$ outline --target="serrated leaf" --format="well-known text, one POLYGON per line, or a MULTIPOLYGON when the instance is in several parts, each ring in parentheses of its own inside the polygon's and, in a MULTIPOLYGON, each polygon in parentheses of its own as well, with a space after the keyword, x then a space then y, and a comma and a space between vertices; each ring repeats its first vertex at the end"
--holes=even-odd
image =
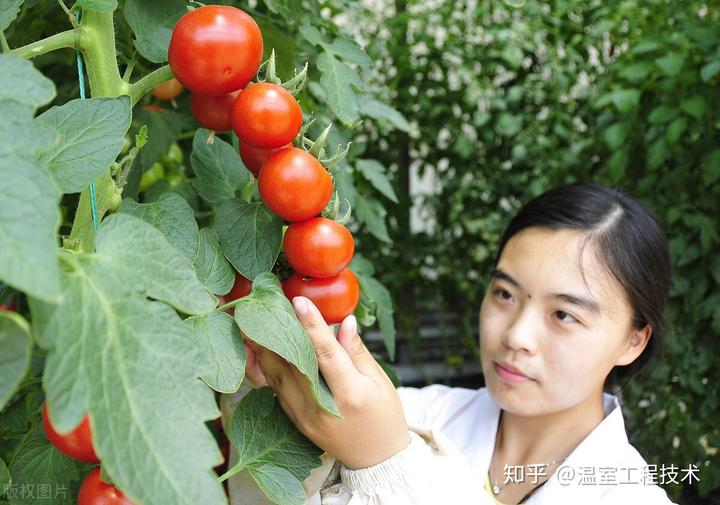
POLYGON ((396 341, 396 331, 394 321, 394 312, 392 300, 390 293, 379 281, 369 276, 361 275, 357 275, 361 287, 375 304, 376 309, 375 313, 384 341, 390 360, 394 361, 396 341))
POLYGON ((114 12, 117 8, 118 4, 117 0, 80 0, 78 2, 83 9, 92 10, 102 12, 114 12))
POLYGON ((356 166, 360 172, 373 186, 376 189, 389 199, 395 203, 399 203, 394 190, 386 174, 386 169, 381 163, 376 160, 368 159, 360 159, 356 161, 356 166))
POLYGON ((342 38, 336 38, 328 47, 332 52, 344 60, 353 63, 357 64, 363 67, 369 67, 372 63, 372 61, 367 54, 358 44, 351 40, 342 38))
MULTIPOLYGON (((0 4, 0 32, 5 30, 16 18, 19 12, 20 7, 24 0, 3 0, 0 4)), ((0 497, 2 494, 0 492, 0 497)))
POLYGON ((336 415, 340 414, 326 384, 319 375, 316 355, 305 330, 298 320, 290 302, 284 295, 279 280, 272 274, 267 272, 258 276, 253 283, 252 294, 240 299, 235 308, 235 319, 244 334, 253 341, 285 358, 310 380, 310 387, 316 401, 322 408, 336 415))
POLYGON ((61 193, 38 159, 38 154, 50 148, 55 140, 55 132, 31 120, 35 109, 51 100, 55 96, 54 84, 37 71, 30 62, 16 56, 0 55, 0 116, 4 118, 0 125, 0 177, 0 280, 19 290, 48 301, 57 301, 60 293, 56 238, 61 218, 58 206, 61 193))
MULTIPOLYGON (((53 423, 59 431, 71 431, 87 412, 91 415, 95 449, 111 479, 136 503, 226 504, 224 494, 210 470, 222 460, 215 442, 204 422, 219 415, 213 393, 198 377, 210 367, 193 334, 172 308, 162 303, 144 299, 136 290, 137 275, 151 275, 157 280, 173 275, 173 265, 164 273, 135 272, 115 261, 107 261, 108 246, 134 247, 140 255, 147 255, 148 249, 159 246, 182 258, 157 230, 139 219, 125 215, 114 215, 103 223, 96 254, 76 254, 65 258, 67 269, 62 272, 64 302, 56 306, 29 299, 37 341, 49 351, 45 361, 44 386, 50 404, 53 423), (133 240, 114 242, 112 235, 126 235, 130 232, 133 240), (140 234, 132 234, 132 228, 140 230, 140 234)), ((171 281, 177 290, 183 287, 171 281)))
POLYGON ((0 356, 0 412, 4 409, 6 404, 22 381, 28 371, 31 357, 32 343, 29 326, 23 318, 15 313, 0 311, 0 348, 2 352, 0 356))
POLYGON ((200 281, 215 295, 223 295, 229 292, 234 284, 235 276, 235 272, 223 253, 217 233, 214 229, 207 228, 200 231, 200 239, 197 257, 195 259, 194 265, 196 273, 200 281))
POLYGON ((234 470, 247 469, 252 477, 271 500, 279 504, 305 504, 307 499, 301 482, 310 475, 311 470, 321 465, 320 456, 323 452, 298 431, 277 403, 270 388, 264 387, 249 392, 239 403, 233 415, 228 432, 228 438, 237 450, 238 460, 234 470))
POLYGON ((369 97, 364 97, 361 102, 360 109, 363 115, 379 120, 387 120, 397 128, 402 131, 406 132, 410 130, 410 124, 400 112, 386 104, 369 97))
POLYGON ((208 361, 211 367, 209 371, 202 375, 202 379, 214 390, 223 393, 234 393, 240 386, 244 378, 246 358, 244 344, 238 327, 231 316, 224 312, 212 312, 208 315, 188 318, 184 322, 191 330, 204 349, 208 361))
POLYGON ((167 52, 173 28, 181 16, 187 12, 185 0, 154 0, 150 2, 142 0, 127 0, 124 9, 125 18, 135 34, 134 44, 140 54, 153 63, 163 63, 167 61, 167 52))
POLYGON ((318 29, 314 26, 307 24, 303 24, 299 29, 300 34, 309 42, 314 45, 323 45, 324 41, 321 34, 318 29))
POLYGON ((334 114, 346 125, 351 125, 359 119, 359 101, 356 90, 362 90, 363 82, 354 70, 346 64, 338 60, 332 52, 326 51, 318 56, 317 65, 322 74, 320 80, 325 93, 327 102, 334 114))
POLYGON ((12 495, 9 502, 13 505, 39 505, 50 501, 55 505, 68 505, 72 503, 71 483, 78 480, 80 476, 77 462, 62 453, 52 446, 45 437, 41 427, 36 427, 32 432, 28 433, 19 444, 9 465, 9 469, 12 479, 12 486, 8 493, 12 495), (41 498, 37 491, 39 483, 49 490, 49 497, 41 498))
POLYGON ((198 253, 199 241, 199 232, 192 208, 183 197, 176 193, 163 193, 158 200, 151 203, 141 204, 129 199, 124 199, 118 213, 134 216, 150 224, 161 232, 169 242, 175 246, 190 262, 194 262, 198 253))
POLYGON ((655 62, 658 66, 667 76, 672 77, 677 76, 683 68, 685 60, 685 55, 678 53, 671 53, 655 60, 655 62))
POLYGON ((43 154, 41 161, 46 163, 63 193, 73 193, 82 191, 96 177, 108 169, 123 147, 126 133, 130 125, 131 110, 129 97, 111 98, 77 99, 52 108, 37 118, 40 123, 52 128, 59 134, 59 140, 51 150, 43 154))
POLYGON ((223 202, 216 212, 215 228, 218 234, 221 246, 226 257, 237 271, 248 279, 252 280, 260 274, 271 270, 278 256, 282 237, 282 229, 283 221, 262 203, 248 203, 236 198, 223 202))
POLYGON ((125 214, 114 214, 104 220, 98 234, 96 244, 98 262, 118 274, 134 291, 167 303, 187 314, 201 314, 212 310, 216 304, 216 300, 199 281, 192 267, 191 261, 172 245, 159 230, 139 218, 125 214))
POLYGON ((236 149, 226 142, 218 138, 211 144, 206 143, 211 132, 200 128, 196 133, 193 142, 193 148, 190 159, 197 178, 192 181, 192 184, 203 199, 210 203, 218 204, 234 197, 236 192, 250 181, 250 174, 244 165, 236 149))
POLYGON ((371 198, 362 198, 356 200, 354 210, 355 217, 367 226, 368 231, 377 238, 385 242, 391 242, 385 222, 385 210, 380 202, 371 198))

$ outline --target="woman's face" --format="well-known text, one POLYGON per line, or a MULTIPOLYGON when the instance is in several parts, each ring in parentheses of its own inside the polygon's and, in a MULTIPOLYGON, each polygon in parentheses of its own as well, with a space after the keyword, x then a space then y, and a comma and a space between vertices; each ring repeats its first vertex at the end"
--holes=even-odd
POLYGON ((601 392, 605 379, 615 365, 630 364, 644 349, 650 332, 649 327, 636 331, 631 327, 632 311, 624 289, 596 258, 592 243, 588 242, 581 252, 585 234, 570 230, 555 231, 542 228, 527 228, 512 237, 505 246, 482 303, 480 314, 480 346, 486 386, 501 408, 518 415, 532 416, 552 414, 579 404, 595 393, 601 392))

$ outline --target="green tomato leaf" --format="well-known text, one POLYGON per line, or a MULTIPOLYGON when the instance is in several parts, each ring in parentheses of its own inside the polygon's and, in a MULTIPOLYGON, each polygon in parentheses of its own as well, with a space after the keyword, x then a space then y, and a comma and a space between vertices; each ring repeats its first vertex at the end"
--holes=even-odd
POLYGON ((0 4, 0 31, 4 31, 16 18, 22 5, 24 0, 3 0, 0 4))
POLYGON ((271 270, 279 254, 282 235, 282 219, 269 210, 263 203, 247 203, 239 199, 235 198, 223 202, 216 212, 215 228, 218 234, 223 252, 235 269, 246 278, 252 280, 260 274, 271 270))
POLYGON ((52 130, 32 120, 35 109, 50 101, 55 95, 54 84, 34 68, 30 62, 16 56, 0 55, 0 114, 4 119, 0 124, 0 176, 0 271, 0 280, 24 292, 48 301, 59 301, 60 290, 57 251, 57 234, 61 219, 58 205, 61 194, 55 183, 38 159, 40 153, 51 148, 56 137, 52 130))
POLYGON ((216 137, 212 144, 207 144, 210 132, 204 129, 198 129, 193 141, 193 148, 190 159, 197 178, 193 180, 192 184, 203 199, 209 203, 218 204, 234 197, 236 192, 250 181, 250 174, 244 165, 236 149, 226 142, 216 137))
POLYGON ((11 312, 0 311, 0 347, 3 351, 0 357, 0 412, 4 409, 6 404, 22 381, 28 371, 30 363, 32 346, 32 340, 30 336, 30 328, 26 321, 20 316, 11 312))
POLYGON ((216 305, 217 301, 199 281, 191 265, 191 260, 181 254, 179 250, 169 242, 162 232, 139 218, 125 214, 114 214, 104 220, 97 237, 96 245, 99 262, 115 272, 134 290, 152 298, 163 301, 187 314, 201 314, 212 310, 216 305))
POLYGON ((346 61, 360 65, 362 67, 369 67, 372 63, 372 61, 367 54, 358 44, 351 40, 342 38, 337 38, 328 47, 332 52, 346 61))
POLYGON ((321 465, 320 457, 322 452, 295 427, 276 401, 270 388, 264 387, 249 392, 239 403, 233 415, 228 432, 228 438, 237 450, 238 456, 237 464, 229 471, 235 473, 246 469, 272 502, 284 505, 301 505, 307 502, 302 482, 313 469, 321 465))
POLYGON ((198 253, 199 241, 199 233, 193 210, 184 198, 175 192, 163 193, 158 200, 151 203, 141 204, 129 199, 124 199, 118 213, 134 216, 150 224, 162 233, 168 241, 172 244, 190 261, 194 261, 198 253))
POLYGON ((397 110, 384 103, 369 97, 364 97, 361 101, 360 110, 361 114, 377 120, 387 120, 397 128, 402 131, 406 132, 410 130, 410 125, 406 118, 397 110))
POLYGON ((72 501, 71 483, 80 479, 79 463, 57 450, 45 437, 42 427, 39 426, 25 436, 18 446, 9 466, 12 484, 8 492, 8 496, 12 505, 40 505, 46 503, 51 503, 59 505, 69 505, 76 502, 72 501))
POLYGON ((396 331, 394 321, 394 312, 392 298, 389 291, 382 284, 372 277, 364 275, 357 275, 361 288, 370 299, 371 301, 375 302, 375 315, 379 325, 390 360, 394 360, 396 345, 396 331))
POLYGON ((46 164, 64 193, 74 193, 82 191, 96 177, 105 171, 116 158, 124 144, 125 135, 130 125, 131 110, 129 97, 111 98, 77 99, 52 108, 37 118, 40 123, 55 129, 59 135, 59 141, 52 150, 43 154, 41 161, 46 164))
POLYGON ((354 213, 356 218, 367 226, 369 232, 380 240, 390 243, 392 241, 389 236, 385 221, 385 217, 386 211, 380 202, 371 198, 360 198, 355 201, 354 213))
POLYGON ((335 415, 340 414, 327 386, 319 375, 317 361, 314 349, 304 328, 297 319, 291 304, 284 294, 278 280, 273 274, 267 272, 258 276, 253 283, 251 295, 241 298, 235 308, 235 319, 244 334, 251 340, 285 358, 310 380, 310 386, 316 401, 323 409, 335 415))
POLYGON ((354 185, 353 176, 349 165, 344 161, 329 169, 335 183, 335 190, 338 194, 339 198, 341 202, 348 200, 351 207, 353 208, 358 197, 356 189, 354 185))
POLYGON ((147 126, 147 142, 140 152, 140 164, 144 172, 148 169, 163 156, 167 154, 172 144, 173 144, 184 127, 186 122, 186 117, 178 112, 169 110, 159 111, 142 109, 136 114, 138 122, 147 126))
POLYGON ((399 203, 394 190, 389 180, 386 175, 386 170, 381 163, 376 160, 365 160, 361 159, 357 161, 356 166, 360 172, 373 186, 376 189, 389 199, 395 203, 399 203))
POLYGON ((182 15, 187 12, 185 0, 154 0, 150 2, 139 0, 127 0, 124 9, 125 18, 135 34, 134 44, 140 54, 153 63, 165 63, 168 58, 167 52, 173 28, 182 15))
POLYGON ((114 12, 117 8, 118 4, 117 0, 79 0, 80 6, 84 9, 92 10, 102 12, 114 12))
POLYGON ((190 317, 184 321, 204 348, 209 363, 211 367, 209 371, 202 375, 202 379, 214 390, 223 393, 233 393, 238 390, 244 378, 246 357, 244 344, 238 327, 231 316, 223 312, 213 312, 205 316, 190 317))
POLYGON ((235 272, 231 265, 225 257, 219 242, 219 238, 216 231, 211 228, 207 228, 200 231, 200 239, 198 253, 194 263, 196 273, 201 282, 215 295, 223 295, 229 292, 234 284, 235 276, 235 272))
POLYGON ((324 90, 327 102, 334 114, 340 119, 343 124, 350 126, 359 119, 359 100, 355 90, 362 90, 363 83, 356 71, 336 58, 333 52, 327 50, 318 56, 317 65, 322 74, 320 80, 320 84, 324 90))
POLYGON ((202 298, 201 289, 190 289, 170 279, 177 276, 177 260, 184 260, 157 230, 139 219, 125 215, 115 215, 105 221, 98 238, 98 253, 65 255, 66 268, 62 273, 64 303, 53 305, 29 299, 37 341, 48 350, 44 374, 44 386, 52 409, 53 423, 59 431, 71 431, 88 411, 92 418, 94 445, 109 476, 135 503, 226 504, 224 493, 210 469, 222 460, 214 439, 204 422, 219 415, 213 393, 198 377, 212 368, 193 334, 172 308, 162 303, 145 299, 135 288, 139 276, 150 276, 176 290, 193 291, 202 298), (133 258, 107 257, 118 249, 135 249, 145 259, 157 247, 168 261, 159 265, 152 259, 147 270, 139 269, 133 258), (168 422, 158 420, 159 414, 168 422))
POLYGON ((313 45, 324 45, 324 41, 322 36, 319 30, 314 26, 308 24, 304 24, 298 29, 303 38, 313 45))
POLYGON ((289 79, 293 74, 295 70, 295 55, 296 53, 295 40, 287 31, 279 29, 272 18, 261 18, 259 17, 255 19, 261 30, 264 50, 263 61, 267 59, 270 55, 272 50, 274 50, 276 59, 276 69, 279 76, 287 76, 289 79))

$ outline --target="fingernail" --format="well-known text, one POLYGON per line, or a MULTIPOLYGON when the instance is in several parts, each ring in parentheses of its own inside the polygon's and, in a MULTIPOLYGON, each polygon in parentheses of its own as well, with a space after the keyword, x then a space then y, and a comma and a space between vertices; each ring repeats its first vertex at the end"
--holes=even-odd
POLYGON ((347 318, 351 321, 349 321, 349 329, 351 333, 351 334, 356 335, 358 334, 357 329, 357 321, 354 315, 352 315, 347 318))
POLYGON ((307 314, 308 310, 308 305, 306 301, 303 297, 295 297, 292 302, 295 310, 297 314, 302 315, 307 314))

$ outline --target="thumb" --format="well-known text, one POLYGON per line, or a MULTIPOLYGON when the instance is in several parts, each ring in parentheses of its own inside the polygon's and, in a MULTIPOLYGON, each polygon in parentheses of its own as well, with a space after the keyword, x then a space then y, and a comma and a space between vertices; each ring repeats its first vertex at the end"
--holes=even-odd
POLYGON ((354 315, 350 315, 344 319, 340 327, 337 335, 337 339, 352 361, 356 369, 365 375, 369 375, 376 370, 376 364, 374 359, 362 341, 357 330, 357 321, 354 315))

